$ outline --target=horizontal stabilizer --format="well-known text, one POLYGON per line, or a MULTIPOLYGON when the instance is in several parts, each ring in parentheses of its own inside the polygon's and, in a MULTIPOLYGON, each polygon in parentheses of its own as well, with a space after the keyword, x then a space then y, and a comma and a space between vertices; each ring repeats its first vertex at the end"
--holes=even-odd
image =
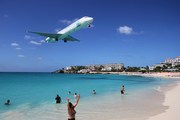
POLYGON ((38 32, 26 31, 27 32, 36 34, 47 37, 54 38, 55 38, 55 39, 60 37, 62 34, 50 33, 44 33, 38 32))
POLYGON ((76 39, 69 35, 65 38, 61 40, 68 41, 77 41, 81 42, 81 41, 76 39))

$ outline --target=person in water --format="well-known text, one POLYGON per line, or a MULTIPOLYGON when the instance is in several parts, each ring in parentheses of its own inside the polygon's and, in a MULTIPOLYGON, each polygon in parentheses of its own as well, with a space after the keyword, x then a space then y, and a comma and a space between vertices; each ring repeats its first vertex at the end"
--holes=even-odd
POLYGON ((80 98, 80 94, 78 94, 78 99, 77 99, 75 104, 73 105, 70 101, 69 103, 69 98, 66 97, 67 101, 68 114, 69 114, 68 120, 75 120, 75 117, 76 111, 74 110, 78 103, 80 98))
POLYGON ((60 103, 61 102, 61 98, 57 93, 57 97, 55 98, 56 102, 56 103, 60 103))
POLYGON ((74 96, 75 98, 78 97, 76 92, 74 96))
POLYGON ((95 90, 93 90, 93 94, 96 94, 95 90))
POLYGON ((7 103, 6 101, 5 105, 9 105, 10 101, 11 100, 7 100, 7 103))
POLYGON ((71 94, 71 91, 69 91, 68 94, 71 94))
POLYGON ((121 94, 124 94, 124 90, 125 92, 124 88, 124 84, 121 89, 121 94))

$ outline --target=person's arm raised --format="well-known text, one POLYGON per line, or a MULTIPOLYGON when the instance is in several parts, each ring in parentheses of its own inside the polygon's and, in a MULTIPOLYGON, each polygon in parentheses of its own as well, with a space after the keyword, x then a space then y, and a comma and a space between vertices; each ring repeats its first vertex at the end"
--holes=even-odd
POLYGON ((71 114, 71 110, 69 106, 69 98, 66 97, 67 101, 68 112, 69 116, 71 114))
POLYGON ((80 94, 78 94, 78 98, 75 104, 74 105, 74 109, 76 107, 78 103, 80 98, 80 94))

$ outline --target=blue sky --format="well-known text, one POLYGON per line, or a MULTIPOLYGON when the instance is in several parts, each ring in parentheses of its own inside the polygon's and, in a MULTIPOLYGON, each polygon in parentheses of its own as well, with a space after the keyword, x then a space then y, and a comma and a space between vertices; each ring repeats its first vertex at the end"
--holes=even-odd
POLYGON ((69 66, 91 65, 113 63, 124 63, 125 67, 130 66, 144 67, 157 63, 164 62, 166 58, 174 59, 180 56, 180 0, 97 0, 92 0, 90 1, 84 0, 17 0, 0 0, 0 72, 51 72, 69 66), (86 27, 71 34, 74 38, 81 40, 81 42, 69 42, 65 43, 62 41, 55 43, 44 43, 45 37, 30 33, 26 33, 25 31, 32 31, 50 33, 54 33, 66 27, 75 20, 84 16, 89 16, 94 18, 91 28, 86 27))

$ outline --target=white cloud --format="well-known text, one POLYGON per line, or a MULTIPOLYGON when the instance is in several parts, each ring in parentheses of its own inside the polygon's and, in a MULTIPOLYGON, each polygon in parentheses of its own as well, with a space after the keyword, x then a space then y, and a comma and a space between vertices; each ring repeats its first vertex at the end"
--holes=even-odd
POLYGON ((16 43, 12 43, 11 46, 18 46, 20 45, 16 43))
POLYGON ((141 33, 134 32, 132 28, 127 26, 122 27, 121 25, 117 30, 119 31, 117 32, 120 32, 122 34, 128 34, 126 35, 135 34, 143 34, 143 31, 139 32, 141 33))
POLYGON ((23 55, 18 55, 18 57, 26 57, 23 55))
POLYGON ((55 29, 55 32, 59 32, 61 29, 62 28, 59 28, 55 29))
POLYGON ((15 49, 20 50, 22 49, 19 47, 15 49))
POLYGON ((33 41, 28 42, 36 45, 40 45, 42 44, 37 42, 33 41))
POLYGON ((38 59, 37 57, 37 60, 41 60, 43 59, 39 57, 38 59))
POLYGON ((121 25, 118 29, 118 31, 122 34, 134 34, 133 29, 127 26, 121 27, 121 25))
POLYGON ((70 24, 78 20, 78 18, 76 18, 72 20, 65 20, 67 19, 63 20, 59 20, 59 22, 64 23, 69 25, 70 24))
POLYGON ((26 36, 25 34, 25 39, 33 39, 35 38, 27 35, 26 36))
POLYGON ((45 42, 45 40, 41 40, 40 42, 45 42))

